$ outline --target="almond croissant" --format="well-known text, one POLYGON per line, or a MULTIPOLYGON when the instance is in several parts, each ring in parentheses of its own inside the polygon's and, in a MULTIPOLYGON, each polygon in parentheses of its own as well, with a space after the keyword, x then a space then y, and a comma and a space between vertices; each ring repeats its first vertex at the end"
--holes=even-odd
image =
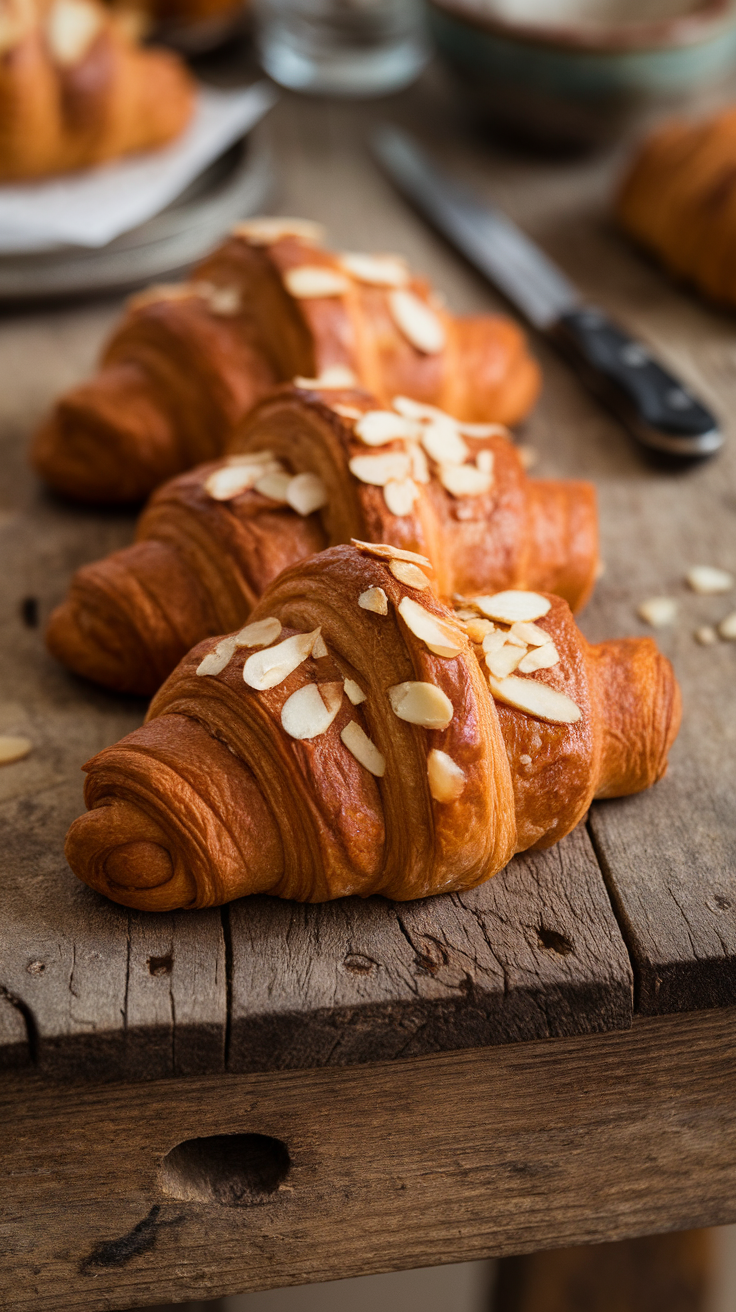
POLYGON ((423 559, 390 547, 359 544, 332 548, 283 573, 265 594, 245 630, 191 651, 155 697, 145 725, 88 762, 85 796, 89 811, 70 826, 65 853, 79 878, 122 904, 151 911, 209 906, 254 892, 311 902, 378 893, 401 900, 474 887, 501 869, 516 851, 552 845, 580 821, 593 798, 633 794, 661 778, 679 722, 679 694, 671 667, 649 638, 587 644, 562 599, 512 590, 466 602, 455 613, 432 597, 423 559))
POLYGON ((161 145, 178 135, 186 127, 194 108, 194 83, 184 65, 172 52, 142 49, 129 37, 122 23, 103 5, 91 0, 5 0, 0 7, 0 181, 34 178, 74 170, 161 145))
POLYGON ((527 353, 523 334, 509 320, 497 316, 453 317, 441 306, 425 281, 414 277, 397 257, 338 256, 319 247, 317 225, 295 220, 259 220, 241 225, 222 247, 198 267, 192 283, 152 289, 131 300, 127 314, 105 350, 98 376, 65 394, 37 436, 32 459, 40 475, 61 493, 90 502, 123 502, 145 498, 164 479, 223 453, 237 423, 270 387, 298 376, 324 376, 364 386, 385 403, 399 392, 438 405, 462 419, 515 423, 527 413, 539 390, 539 370, 527 353))
POLYGON ((68 598, 53 612, 47 634, 47 646, 68 668, 119 691, 153 694, 190 647, 208 636, 240 627, 265 589, 282 570, 326 546, 357 538, 390 543, 426 554, 433 563, 439 593, 491 591, 508 586, 537 588, 564 596, 574 610, 584 603, 594 583, 598 554, 595 490, 589 483, 528 479, 515 448, 498 425, 460 425, 438 410, 400 397, 385 411, 363 392, 284 387, 262 401, 240 427, 230 445, 241 454, 201 466, 163 485, 140 518, 136 543, 76 572, 68 598))
POLYGON ((617 201, 618 220, 626 231, 661 260, 671 272, 695 284, 705 294, 724 303, 736 304, 736 108, 731 108, 699 124, 671 122, 656 130, 645 142, 626 176, 617 201))

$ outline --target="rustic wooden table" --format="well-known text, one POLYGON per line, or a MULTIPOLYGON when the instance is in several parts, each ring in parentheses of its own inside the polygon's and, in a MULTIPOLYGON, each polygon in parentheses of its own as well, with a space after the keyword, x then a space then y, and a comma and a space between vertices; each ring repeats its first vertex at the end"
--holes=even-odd
MULTIPOLYGON (((27 760, 0 771, 3 858, 0 933, 0 1089, 4 1184, 0 1206, 0 1307, 112 1309, 736 1220, 736 697, 736 645, 697 646, 692 631, 733 609, 736 599, 695 596, 682 583, 687 567, 705 562, 736 569, 736 443, 714 462, 681 474, 655 471, 540 342, 546 391, 522 438, 541 455, 536 473, 593 477, 599 486, 606 572, 581 623, 591 639, 643 631, 634 606, 664 592, 680 601, 679 622, 658 636, 682 680, 686 715, 667 779, 646 796, 594 806, 587 824, 550 852, 520 858, 479 891, 413 904, 351 901, 310 909, 258 898, 202 913, 150 916, 117 908, 76 883, 62 859, 65 829, 82 808, 81 762, 140 723, 145 705, 90 688, 57 666, 43 649, 42 626, 76 567, 130 540, 133 515, 75 510, 44 493, 26 467, 26 441, 56 392, 87 373, 120 305, 111 300, 6 315, 0 320, 2 615, 0 731, 26 733, 35 745, 27 760)), ((343 248, 403 250, 463 310, 498 307, 494 294, 402 204, 369 161, 364 140, 371 120, 386 114, 421 129, 456 171, 497 199, 597 298, 661 350, 716 406, 729 429, 736 398, 735 322, 675 288, 612 230, 606 208, 620 159, 530 164, 461 134, 445 94, 431 79, 387 106, 330 105, 284 98, 269 127, 280 168, 276 210, 322 219, 343 248)))

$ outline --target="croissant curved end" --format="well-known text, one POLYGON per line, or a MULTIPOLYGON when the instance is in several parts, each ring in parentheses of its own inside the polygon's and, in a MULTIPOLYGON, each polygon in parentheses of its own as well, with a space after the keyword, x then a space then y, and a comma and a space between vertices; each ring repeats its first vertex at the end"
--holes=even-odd
POLYGON ((135 803, 127 800, 117 800, 113 803, 95 808, 77 819, 70 828, 64 851, 72 870, 79 874, 83 871, 84 883, 122 905, 154 911, 168 911, 190 904, 196 899, 196 884, 191 874, 171 851, 166 835, 135 803))

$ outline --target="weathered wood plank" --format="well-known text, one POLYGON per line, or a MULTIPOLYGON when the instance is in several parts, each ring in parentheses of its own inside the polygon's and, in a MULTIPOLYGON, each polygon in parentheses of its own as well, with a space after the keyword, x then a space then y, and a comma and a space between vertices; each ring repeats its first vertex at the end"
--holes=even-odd
POLYGON ((631 1024, 632 982, 630 964, 584 829, 580 829, 551 851, 516 858, 506 871, 474 891, 411 903, 350 899, 322 906, 297 906, 267 898, 245 899, 231 906, 229 917, 232 960, 229 1070, 244 1071, 347 1064, 413 1056, 435 1051, 624 1028, 631 1024))
POLYGON ((505 1046, 353 1068, 171 1080, 154 1083, 52 1088, 32 1075, 8 1077, 0 1087, 5 1184, 0 1194, 0 1305, 12 1312, 82 1312, 209 1298, 239 1291, 608 1240, 736 1220, 736 1103, 732 1092, 736 1034, 734 1009, 639 1020, 630 1031, 505 1046), (288 1171, 261 1145, 259 1186, 246 1161, 232 1173, 221 1202, 201 1196, 208 1181, 226 1185, 217 1154, 201 1152, 195 1167, 162 1185, 161 1162, 173 1147, 196 1137, 245 1134, 269 1136, 287 1147, 288 1171))

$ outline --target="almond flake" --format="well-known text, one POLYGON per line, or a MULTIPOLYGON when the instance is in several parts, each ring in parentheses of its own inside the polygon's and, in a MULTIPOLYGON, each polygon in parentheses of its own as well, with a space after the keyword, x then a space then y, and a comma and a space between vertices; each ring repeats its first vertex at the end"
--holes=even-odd
POLYGON ((354 705, 359 705, 367 699, 367 696, 356 682, 349 678, 345 678, 343 684, 345 693, 350 701, 354 705))
POLYGON ((221 467, 210 474, 203 485, 205 492, 213 499, 219 501, 228 501, 253 488, 259 480, 267 474, 278 474, 284 471, 280 463, 272 458, 267 462, 239 458, 237 463, 233 462, 221 467))
POLYGON ((486 619, 480 619, 473 615, 469 618, 463 621, 463 627, 470 641, 477 644, 482 644, 487 635, 495 629, 492 622, 486 619))
POLYGON ((559 654, 554 642, 549 642, 544 645, 532 649, 522 659, 518 667, 520 674, 531 674, 538 670, 551 668, 559 663, 559 654))
POLYGON ((355 373, 350 367, 342 364, 328 366, 318 377, 310 378, 296 375, 292 381, 294 386, 307 390, 345 390, 355 387, 357 380, 355 373))
POLYGON ((494 620, 510 624, 520 621, 533 621, 546 615, 550 609, 551 603, 544 597, 534 592, 517 590, 508 590, 489 596, 480 596, 473 599, 483 614, 494 620))
POLYGON ((285 472, 267 472, 258 478, 254 486, 259 493, 279 503, 286 503, 289 487, 292 481, 292 476, 285 472))
POLYGON ((370 543, 351 538, 351 544, 364 553, 384 559, 393 559, 405 561, 416 564, 432 570, 432 564, 425 556, 386 544, 370 543))
POLYGON ((422 590, 430 588, 430 581, 420 568, 409 562, 399 559, 392 559, 389 563, 389 570, 399 582, 414 589, 422 590))
POLYGON ((150 304, 156 304, 161 302, 191 299, 201 295, 193 283, 173 283, 169 284, 154 284, 126 299, 126 309, 133 311, 141 309, 150 304))
POLYGON ((297 299, 309 299, 341 296, 349 290, 349 282, 340 272, 327 266, 315 265, 303 265, 286 270, 282 275, 287 291, 297 299))
POLYGON ((494 468, 494 454, 491 450, 483 449, 476 454, 476 467, 484 474, 492 475, 494 468))
POLYGON ((438 354, 444 349, 446 341, 445 329, 441 320, 435 312, 413 292, 404 289, 392 291, 388 296, 389 308, 395 324, 412 346, 424 354, 438 354))
POLYGON ((718 640, 718 634, 715 628, 709 625, 705 625, 698 628, 694 633, 695 640, 701 645, 707 646, 715 644, 718 640))
POLYGON ((454 712, 452 703, 443 691, 431 683, 419 681, 407 681, 391 687, 387 690, 389 699, 393 712, 399 719, 430 729, 445 729, 452 719, 454 712))
POLYGON ((721 638, 727 641, 736 641, 736 610, 722 620, 718 626, 718 632, 721 638))
POLYGON ((398 256, 381 256, 357 253, 344 253, 339 257, 342 267, 354 278, 360 282, 381 287, 404 287, 409 280, 409 275, 405 262, 398 256))
POLYGON ((500 650, 506 644, 508 635, 506 631, 496 629, 491 625, 491 630, 486 633, 482 640, 482 645, 484 653, 488 655, 500 650))
POLYGON ((385 591, 379 587, 372 587, 360 594, 358 601, 359 607, 381 615, 386 615, 388 612, 388 600, 385 591))
POLYGON ((339 403, 332 403, 331 409, 342 418, 351 421, 355 421, 361 418, 363 412, 355 407, 339 403))
POLYGON ((381 446, 393 440, 411 438, 416 435, 416 424, 389 410, 369 410, 361 415, 355 426, 355 434, 365 444, 371 446, 381 446))
POLYGON ((495 698, 511 706, 528 713, 536 718, 556 723, 574 723, 581 719, 581 710, 572 699, 541 681, 513 676, 497 680, 491 677, 489 681, 492 694, 495 698))
POLYGON ((358 723, 350 720, 340 733, 342 742, 360 764, 376 777, 384 777, 386 766, 386 760, 358 723))
POLYGON ((229 635, 220 641, 213 650, 204 657, 197 668, 196 674, 200 676, 212 676, 221 673, 232 658, 236 649, 244 647, 265 647, 274 642, 280 635, 282 628, 281 622, 275 617, 268 617, 245 626, 240 632, 229 635))
POLYGON ((391 480, 401 480, 409 476, 410 464, 408 455, 404 452, 388 452, 380 455, 355 456, 349 462, 349 468, 352 474, 362 482, 371 485, 383 487, 391 480))
POLYGON ((284 729, 290 736, 298 740, 308 740, 324 734, 333 722, 340 708, 343 692, 342 684, 332 683, 321 685, 310 683, 294 692, 284 703, 281 713, 281 722, 284 729))
POLYGON ((104 21, 104 11, 96 5, 88 3, 84 0, 56 0, 49 10, 46 22, 46 33, 49 47, 55 62, 63 67, 72 66, 81 60, 102 28, 104 21))
POLYGON ((549 633, 537 625, 531 622, 520 621, 516 621, 510 629, 509 634, 519 639, 529 646, 538 647, 546 645, 551 641, 549 633))
POLYGON ((687 571, 686 578, 688 583, 692 590, 698 593, 714 595, 729 592, 734 588, 736 581, 731 573, 725 570, 709 566, 696 566, 687 571))
POLYGON ((519 444, 516 448, 524 470, 528 471, 534 467, 539 462, 539 453, 531 447, 519 444))
POLYGON ((473 497, 482 495, 488 492, 492 486, 493 482, 492 474, 481 471, 474 465, 459 465, 445 464, 440 467, 439 474, 440 481, 447 491, 456 498, 473 497))
POLYGON ((310 472, 304 472, 291 478, 286 488, 286 500, 289 505, 302 516, 307 516, 326 505, 328 500, 327 490, 323 481, 317 474, 310 472))
POLYGON ((464 790, 466 779, 465 773, 447 753, 434 748, 429 754, 427 763, 430 792, 433 798, 438 802, 445 803, 457 800, 464 790))
POLYGON ((428 484, 431 480, 429 468, 426 456, 420 445, 416 442, 410 442, 407 447, 411 463, 411 471, 413 479, 417 482, 424 485, 428 484))
POLYGON ((390 480, 383 489, 384 500, 390 513, 398 517, 406 516, 410 514, 415 501, 418 495, 417 485, 409 478, 401 480, 390 480))
POLYGON ((485 662, 490 674, 496 678, 502 679, 511 674, 519 665, 525 654, 525 650, 505 644, 499 649, 486 654, 485 662))
POLYGON ((417 401, 413 399, 399 394, 393 398, 392 405, 397 412, 407 418, 422 421, 439 419, 440 420, 449 420, 458 428, 458 423, 454 418, 435 406, 417 401))
POLYGON ((462 636, 454 625, 443 620, 431 613, 411 598, 404 596, 398 608, 399 613, 411 632, 424 643, 432 653, 447 658, 454 658, 463 650, 464 644, 462 636))
POLYGON ((325 232, 323 225, 308 220, 280 217, 263 217, 240 222, 232 228, 233 235, 244 238, 254 245, 269 245, 287 237, 294 237, 318 246, 324 240, 325 232))
POLYGON ((667 626, 675 622, 678 608, 674 599, 666 597, 655 597, 642 602, 637 608, 637 615, 647 623, 656 628, 667 626))
POLYGON ((500 436, 509 439, 511 436, 509 429, 504 425, 496 423, 467 423, 462 421, 458 421, 458 428, 462 435, 479 440, 486 439, 495 436, 500 436))
POLYGON ((421 442, 425 451, 437 464, 462 465, 469 456, 469 450, 453 423, 449 420, 434 420, 423 428, 421 432, 421 442))
POLYGON ((32 751, 32 742, 27 738, 22 736, 6 735, 0 735, 0 765, 11 764, 24 758, 32 751))
POLYGON ((211 285, 207 297, 212 313, 219 317, 232 317, 239 313, 242 308, 241 296, 238 287, 223 287, 211 285))
POLYGON ((275 646, 256 653, 248 658, 243 667, 243 679, 247 685, 259 691, 270 689, 280 684, 309 656, 320 632, 318 628, 309 633, 293 635, 275 646))
POLYGON ((319 633, 313 645, 311 654, 314 659, 321 659, 328 655, 328 650, 321 633, 319 633))

